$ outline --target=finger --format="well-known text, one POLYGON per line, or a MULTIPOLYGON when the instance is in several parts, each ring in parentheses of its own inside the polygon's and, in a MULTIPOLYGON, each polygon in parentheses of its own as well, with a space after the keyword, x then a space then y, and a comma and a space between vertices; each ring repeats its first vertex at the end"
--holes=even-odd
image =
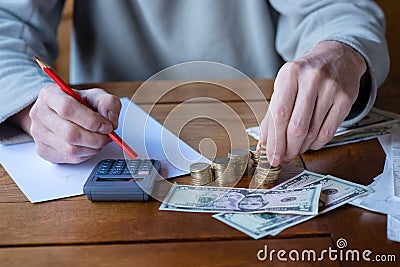
POLYGON ((274 92, 272 96, 270 105, 269 107, 271 115, 271 119, 268 123, 267 157, 272 166, 278 166, 282 161, 286 151, 286 136, 287 128, 292 112, 298 88, 297 87, 297 83, 296 72, 292 69, 290 64, 287 63, 282 67, 277 76, 274 86, 274 92))
POLYGON ((70 121, 78 125, 87 130, 104 134, 109 134, 113 130, 113 126, 111 122, 98 113, 83 105, 76 100, 72 97, 66 94, 60 90, 53 90, 55 89, 50 87, 46 87, 41 90, 39 97, 53 110, 62 118, 70 121))
POLYGON ((299 87, 297 96, 295 102, 294 108, 288 125, 287 132, 287 145, 286 152, 284 158, 288 162, 294 159, 299 153, 305 139, 307 135, 310 123, 315 105, 315 101, 317 97, 317 90, 314 89, 318 86, 318 80, 310 83, 304 82, 298 85, 299 87))
POLYGON ((268 122, 270 119, 270 112, 268 108, 267 112, 260 125, 260 138, 257 145, 257 152, 259 152, 260 148, 261 145, 265 145, 267 141, 268 137, 268 122))
MULTIPOLYGON (((65 150, 67 145, 79 146, 96 149, 100 149, 110 142, 108 136, 101 134, 89 131, 67 120, 62 119, 61 117, 47 106, 40 106, 42 107, 34 108, 31 112, 31 119, 37 123, 34 125, 45 125, 48 130, 52 132, 55 138, 59 139, 65 144, 61 149, 65 150)), ((37 133, 41 136, 46 137, 45 133, 37 133)))
POLYGON ((339 97, 334 100, 333 104, 326 117, 320 129, 317 137, 314 142, 310 145, 310 149, 315 150, 321 149, 322 147, 332 139, 337 129, 346 117, 350 111, 352 103, 352 101, 345 97, 339 97))
POLYGON ((60 119, 53 111, 46 118, 43 122, 45 123, 47 122, 53 125, 57 122, 58 127, 52 127, 52 132, 57 136, 65 143, 70 145, 90 148, 98 150, 104 147, 110 140, 107 135, 101 134, 94 132, 89 131, 69 121, 60 119))
POLYGON ((38 155, 48 161, 55 163, 66 163, 75 164, 83 162, 89 159, 92 156, 76 157, 72 157, 61 153, 52 147, 40 142, 36 142, 36 151, 38 155))
POLYGON ((323 122, 327 115, 333 103, 334 95, 336 91, 333 85, 326 84, 328 85, 322 87, 318 94, 314 110, 312 116, 310 124, 307 135, 300 150, 300 154, 301 154, 308 150, 310 146, 315 140, 317 138, 318 134, 323 122))
POLYGON ((273 119, 271 118, 267 124, 268 137, 266 145, 266 150, 268 161, 270 162, 271 166, 279 166, 280 163, 281 165, 281 161, 280 154, 281 156, 284 152, 277 151, 276 146, 276 130, 273 119))
POLYGON ((100 113, 103 117, 107 118, 113 123, 114 129, 118 128, 118 121, 120 112, 122 106, 119 98, 106 92, 105 90, 97 88, 92 89, 81 91, 77 91, 81 96, 92 108, 100 113))
MULTIPOLYGON (((31 127, 32 135, 36 143, 40 143, 52 148, 58 152, 58 156, 63 156, 63 160, 78 158, 86 157, 90 157, 98 153, 101 149, 96 149, 80 146, 72 145, 66 142, 61 139, 53 132, 44 125, 39 122, 35 121, 31 127)), ((53 163, 56 159, 52 159, 53 163)))

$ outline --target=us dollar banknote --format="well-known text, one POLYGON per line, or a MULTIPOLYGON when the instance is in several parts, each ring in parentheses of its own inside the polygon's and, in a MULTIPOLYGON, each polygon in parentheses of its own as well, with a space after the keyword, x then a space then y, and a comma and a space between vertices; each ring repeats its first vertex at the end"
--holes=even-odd
POLYGON ((281 183, 273 188, 275 190, 283 190, 293 188, 300 188, 304 187, 308 184, 310 184, 318 181, 324 178, 326 176, 321 174, 311 172, 306 170, 304 170, 304 171, 290 179, 286 180, 285 182, 281 183))
MULTIPOLYGON (((361 121, 355 124, 350 127, 339 127, 335 133, 334 138, 324 146, 326 147, 330 147, 342 145, 350 143, 358 142, 364 140, 368 140, 382 135, 391 133, 393 131, 392 127, 400 121, 400 117, 398 114, 382 110, 376 108, 372 108, 368 115, 364 117, 361 121)), ((260 138, 260 130, 258 126, 249 128, 245 131, 251 136, 257 140, 261 139, 260 138)))
MULTIPOLYGON (((299 186, 308 187, 312 185, 321 185, 322 189, 319 202, 319 210, 318 214, 324 213, 341 206, 358 197, 369 194, 373 191, 365 186, 354 183, 329 175, 325 176, 307 171, 305 171, 274 188, 281 188, 290 189, 299 186)), ((288 228, 313 218, 314 216, 305 215, 301 216, 297 215, 271 214, 245 214, 221 213, 212 216, 215 218, 243 232, 256 239, 269 235, 275 235, 288 228)))
POLYGON ((239 213, 269 213, 290 214, 313 215, 318 214, 318 206, 321 189, 321 185, 315 185, 308 187, 297 188, 282 190, 251 189, 239 188, 217 187, 178 185, 174 185, 161 205, 160 210, 180 211, 189 212, 203 212, 216 213, 220 212, 239 213))

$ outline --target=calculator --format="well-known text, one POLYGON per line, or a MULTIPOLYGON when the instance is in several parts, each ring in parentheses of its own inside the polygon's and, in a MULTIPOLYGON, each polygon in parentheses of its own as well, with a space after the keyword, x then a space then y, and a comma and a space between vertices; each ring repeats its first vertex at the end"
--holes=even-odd
POLYGON ((133 160, 117 159, 105 159, 98 163, 89 176, 82 190, 89 200, 94 201, 148 201, 156 179, 159 175, 161 165, 160 161, 152 159, 137 159, 133 160))

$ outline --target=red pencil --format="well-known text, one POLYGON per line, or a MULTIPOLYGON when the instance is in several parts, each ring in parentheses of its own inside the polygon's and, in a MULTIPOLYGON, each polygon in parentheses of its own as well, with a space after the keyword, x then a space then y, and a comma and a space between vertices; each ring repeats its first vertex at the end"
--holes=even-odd
MULTIPOLYGON (((89 108, 91 108, 86 102, 67 85, 57 74, 54 70, 45 64, 38 58, 35 56, 34 58, 35 60, 46 74, 66 93, 74 98, 82 104, 89 108)), ((132 160, 138 157, 135 151, 126 144, 114 131, 109 134, 110 139, 111 138, 132 160)))

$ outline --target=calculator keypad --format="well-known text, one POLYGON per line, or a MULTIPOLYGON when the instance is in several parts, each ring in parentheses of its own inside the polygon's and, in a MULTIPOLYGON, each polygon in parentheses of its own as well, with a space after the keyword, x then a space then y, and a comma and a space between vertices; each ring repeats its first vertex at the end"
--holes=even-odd
POLYGON ((113 178, 111 177, 120 178, 126 176, 134 177, 135 176, 147 176, 151 173, 153 165, 152 161, 148 159, 143 159, 127 160, 127 161, 120 159, 118 160, 108 159, 102 161, 96 172, 96 176, 102 177, 113 178))

